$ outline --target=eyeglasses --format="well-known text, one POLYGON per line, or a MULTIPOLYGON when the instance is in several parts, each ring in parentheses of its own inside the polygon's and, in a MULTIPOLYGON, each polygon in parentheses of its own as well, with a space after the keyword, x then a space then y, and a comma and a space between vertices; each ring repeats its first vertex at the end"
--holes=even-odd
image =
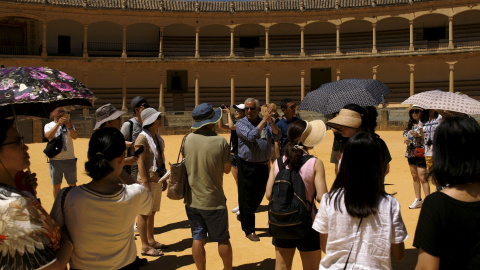
POLYGON ((255 107, 245 107, 246 112, 247 111, 250 110, 254 110, 257 108, 255 107))
POLYGON ((423 110, 417 109, 413 109, 415 110, 411 110, 412 113, 417 114, 421 112, 423 110))
POLYGON ((5 143, 0 145, 0 147, 3 146, 9 145, 11 144, 15 144, 17 146, 22 146, 24 143, 24 138, 23 136, 19 136, 16 140, 11 142, 5 143))

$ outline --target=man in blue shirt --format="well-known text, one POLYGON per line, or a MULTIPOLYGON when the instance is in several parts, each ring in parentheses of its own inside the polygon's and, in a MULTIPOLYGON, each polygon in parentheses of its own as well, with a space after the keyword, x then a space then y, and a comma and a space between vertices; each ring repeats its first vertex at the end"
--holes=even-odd
POLYGON ((252 241, 260 241, 259 237, 255 233, 255 212, 260 204, 264 196, 269 173, 268 169, 268 165, 272 149, 272 139, 276 140, 280 139, 281 135, 276 125, 272 120, 273 111, 272 107, 268 105, 263 119, 258 116, 260 109, 259 101, 253 98, 248 98, 245 102, 245 117, 237 121, 236 127, 238 138, 238 159, 237 163, 238 173, 238 194, 240 213, 240 217, 242 228, 248 238, 252 241))
POLYGON ((280 107, 284 114, 281 118, 276 124, 282 135, 281 139, 275 142, 275 153, 277 158, 281 156, 288 141, 288 136, 287 132, 289 127, 294 121, 299 120, 303 120, 300 118, 295 116, 296 112, 297 105, 289 98, 281 99, 280 107))

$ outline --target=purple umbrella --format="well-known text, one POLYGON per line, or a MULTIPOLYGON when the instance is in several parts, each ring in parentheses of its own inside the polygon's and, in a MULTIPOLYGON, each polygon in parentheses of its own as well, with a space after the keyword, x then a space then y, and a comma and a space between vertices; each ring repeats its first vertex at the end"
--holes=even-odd
POLYGON ((94 94, 86 87, 81 83, 62 71, 45 67, 11 67, 0 69, 0 116, 5 118, 20 115, 32 116, 45 118, 49 118, 51 112, 58 107, 70 106, 72 109, 91 106, 96 98, 94 94))

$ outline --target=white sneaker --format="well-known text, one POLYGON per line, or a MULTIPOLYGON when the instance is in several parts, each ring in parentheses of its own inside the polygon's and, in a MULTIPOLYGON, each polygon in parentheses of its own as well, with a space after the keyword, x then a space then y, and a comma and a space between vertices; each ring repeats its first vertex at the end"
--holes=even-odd
POLYGON ((232 209, 232 213, 235 213, 239 212, 239 206, 236 207, 232 209))
POLYGON ((236 213, 238 217, 240 215, 240 211, 238 211, 236 213))
POLYGON ((412 205, 409 206, 409 210, 410 209, 420 208, 422 206, 423 202, 422 200, 417 200, 417 199, 416 197, 412 205))
POLYGON ((137 225, 135 222, 134 229, 134 233, 138 234, 139 232, 137 226, 137 225))

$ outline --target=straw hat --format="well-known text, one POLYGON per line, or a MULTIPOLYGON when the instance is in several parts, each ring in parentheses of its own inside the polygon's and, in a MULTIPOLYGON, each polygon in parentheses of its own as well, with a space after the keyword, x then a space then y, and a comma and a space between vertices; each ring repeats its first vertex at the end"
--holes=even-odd
POLYGON ((106 122, 114 120, 118 118, 126 112, 122 111, 119 111, 110 103, 107 104, 102 106, 97 109, 95 113, 96 119, 96 123, 94 127, 94 130, 99 129, 102 124, 106 122))
POLYGON ((418 109, 422 111, 425 109, 417 105, 413 105, 410 109, 409 107, 409 114, 411 110, 418 109))
POLYGON ((161 113, 161 112, 156 111, 154 108, 146 108, 141 112, 142 126, 143 127, 144 127, 153 123, 157 120, 161 113))
POLYGON ((308 124, 307 125, 298 142, 300 143, 301 142, 304 146, 309 147, 313 147, 319 144, 324 138, 326 134, 326 127, 325 123, 321 120, 315 120, 310 122, 304 121, 308 124))
POLYGON ((205 125, 210 124, 216 123, 220 120, 222 116, 222 112, 221 108, 219 108, 213 109, 212 105, 207 103, 203 103, 198 105, 197 105, 192 112, 192 117, 194 121, 191 128, 194 129, 198 129, 205 125))
POLYGON ((338 115, 332 119, 327 122, 327 125, 333 128, 340 130, 341 127, 359 128, 362 124, 362 120, 361 115, 357 112, 351 110, 345 109, 341 109, 338 115))

